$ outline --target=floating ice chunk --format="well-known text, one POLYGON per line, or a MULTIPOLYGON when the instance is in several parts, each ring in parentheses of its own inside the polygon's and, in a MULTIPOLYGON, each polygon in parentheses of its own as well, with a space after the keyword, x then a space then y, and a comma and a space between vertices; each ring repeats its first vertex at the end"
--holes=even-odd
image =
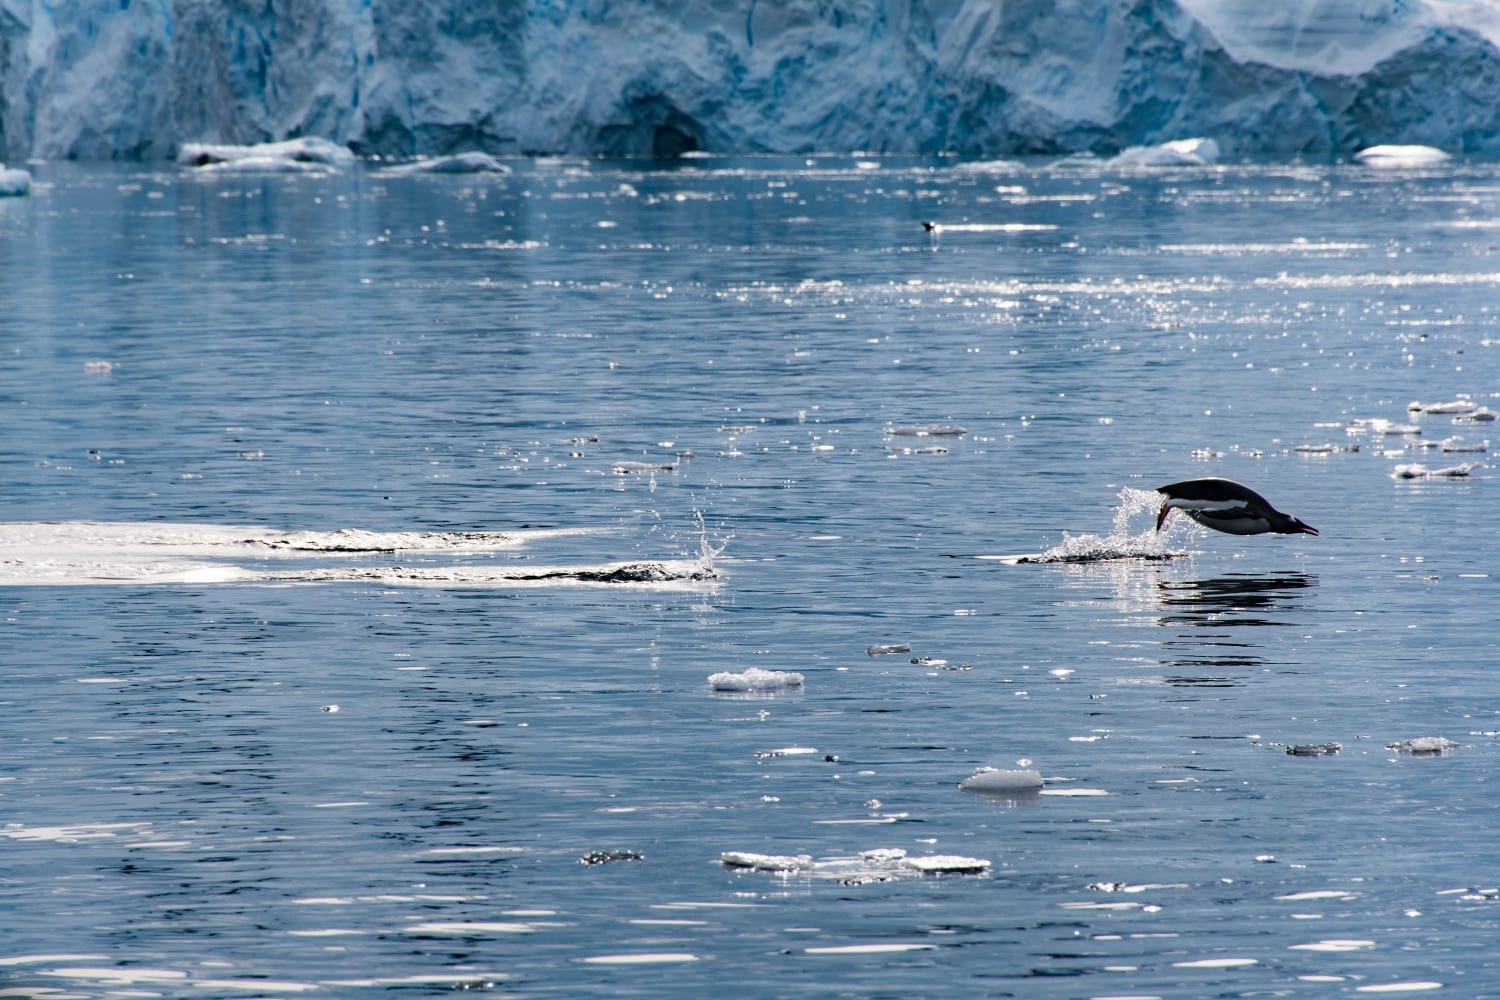
POLYGON ((1215 140, 1208 138, 1191 138, 1171 141, 1152 146, 1129 147, 1109 161, 1112 165, 1153 167, 1172 166, 1202 166, 1216 163, 1220 156, 1220 148, 1215 140))
POLYGON ((32 183, 32 176, 28 171, 17 168, 7 168, 0 162, 0 197, 20 197, 28 195, 31 191, 32 183))
POLYGON ((1325 939, 1313 942, 1288 946, 1290 950, 1300 950, 1335 953, 1360 951, 1374 948, 1376 944, 1374 940, 1356 939, 1325 939))
POLYGON ((753 667, 741 673, 721 672, 710 675, 708 681, 713 690, 724 692, 771 692, 803 687, 805 679, 803 674, 789 671, 776 671, 753 667))
POLYGON ((812 865, 811 855, 769 855, 750 852, 727 851, 721 853, 721 862, 725 867, 777 872, 794 872, 806 869, 812 865))
POLYGON ((180 165, 199 167, 233 164, 247 164, 249 169, 287 169, 286 164, 300 164, 327 167, 341 167, 353 163, 354 155, 348 148, 318 137, 306 137, 281 141, 249 145, 186 143, 179 150, 177 160, 180 165))
POLYGON ((580 857, 579 863, 588 866, 594 866, 623 861, 644 861, 644 854, 639 851, 630 849, 591 850, 580 857))
POLYGON ((1392 473, 1393 478, 1399 480, 1446 478, 1466 478, 1476 469, 1481 467, 1482 463, 1475 462, 1439 469, 1431 469, 1421 464, 1401 464, 1396 466, 1392 473))
POLYGON ((924 230, 935 235, 950 232, 981 233, 1018 233, 1055 231, 1060 227, 1050 224, 1014 223, 966 223, 946 224, 927 221, 923 223, 924 230))
POLYGON ((436 174, 478 174, 483 173, 510 174, 511 168, 489 154, 481 152, 468 152, 449 156, 426 158, 392 166, 380 172, 386 175, 436 174))
POLYGON ((873 657, 897 653, 906 653, 911 651, 911 647, 910 643, 901 642, 903 643, 885 644, 874 644, 867 647, 866 651, 867 655, 873 657))
POLYGON ((1476 442, 1467 442, 1455 437, 1445 439, 1424 441, 1422 447, 1427 448, 1439 448, 1444 453, 1486 453, 1488 448, 1488 440, 1476 442))
POLYGON ((889 954, 913 951, 936 950, 937 946, 929 943, 872 943, 856 945, 807 947, 804 952, 810 955, 856 955, 889 954))
POLYGON ((898 848, 886 848, 861 851, 859 856, 864 860, 876 864, 888 864, 900 862, 906 858, 908 852, 904 849, 898 848))
POLYGON ((1410 145, 1391 144, 1368 147, 1356 153, 1354 159, 1358 162, 1367 166, 1386 168, 1404 168, 1433 166, 1447 161, 1451 158, 1449 154, 1438 148, 1422 145, 1410 145))
POLYGON ((911 868, 926 874, 975 874, 987 871, 991 866, 990 860, 953 855, 927 855, 916 857, 904 857, 901 862, 904 867, 911 868))
POLYGON ((961 781, 958 787, 964 791, 984 793, 1004 793, 1034 791, 1043 788, 1044 781, 1039 771, 1032 769, 1009 770, 983 766, 976 769, 972 776, 961 781))
POLYGON ((1488 423, 1500 419, 1500 414, 1485 407, 1481 407, 1459 415, 1453 418, 1453 423, 1488 423))
POLYGON ((617 461, 611 467, 611 471, 618 475, 649 474, 657 472, 675 472, 677 467, 674 463, 654 463, 635 461, 617 461))
POLYGON ((1407 408, 1409 412, 1440 414, 1462 414, 1472 412, 1477 408, 1477 404, 1467 400, 1460 399, 1448 402, 1434 403, 1423 403, 1419 401, 1414 401, 1408 404, 1407 408))
POLYGON ((1358 443, 1346 444, 1322 443, 1324 444, 1306 444, 1295 446, 1292 451, 1299 454, 1322 455, 1345 453, 1357 453, 1360 449, 1358 443))
POLYGON ((447 935, 468 936, 480 934, 520 934, 531 933, 536 929, 533 925, 521 922, 463 921, 433 921, 415 924, 403 929, 403 933, 427 935, 447 935))
POLYGON ((1380 984, 1373 984, 1355 987, 1355 992, 1366 993, 1394 993, 1430 991, 1443 989, 1445 984, 1435 981, 1405 981, 1380 984))
POLYGON ((1422 433, 1420 426, 1413 424, 1404 424, 1395 422, 1385 418, 1363 418, 1350 421, 1348 427, 1349 433, 1367 433, 1389 436, 1418 435, 1422 433))
POLYGON ((1386 749, 1415 756, 1443 756, 1461 744, 1443 737, 1430 736, 1396 741, 1386 744, 1386 749))
POLYGON ((755 755, 757 759, 767 759, 791 756, 798 756, 813 755, 818 753, 817 748, 792 746, 763 751, 757 751, 755 755))
POLYGON ((1312 757, 1337 755, 1342 749, 1341 743, 1333 742, 1318 744, 1294 744, 1285 746, 1284 751, 1287 755, 1312 757))
POLYGON ((933 425, 905 425, 888 427, 885 432, 889 436, 940 437, 959 437, 968 434, 967 429, 961 426, 951 425, 931 424, 933 425))
POLYGON ((1329 900, 1333 899, 1345 901, 1355 899, 1356 894, 1341 890, 1308 890, 1274 896, 1275 900, 1298 902, 1316 900, 1329 900))
POLYGON ((326 174, 330 169, 328 165, 318 162, 297 160, 279 156, 253 156, 218 162, 207 163, 197 168, 200 172, 216 174, 232 173, 289 174, 326 174))

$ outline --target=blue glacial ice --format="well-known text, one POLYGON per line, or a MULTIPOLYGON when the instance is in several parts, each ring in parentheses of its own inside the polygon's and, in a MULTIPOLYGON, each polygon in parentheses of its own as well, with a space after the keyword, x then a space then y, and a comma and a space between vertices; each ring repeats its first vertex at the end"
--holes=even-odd
POLYGON ((1491 0, 1112 0, 646 0, 514 0, 486 5, 450 0, 333 0, 289 5, 207 3, 184 0, 0 0, 0 158, 169 159, 187 142, 246 146, 315 135, 365 155, 404 158, 474 152, 494 154, 565 153, 666 156, 688 152, 953 152, 976 156, 1089 151, 1103 156, 1196 136, 1215 141, 1224 154, 1337 155, 1372 146, 1429 146, 1456 153, 1500 151, 1500 5, 1491 0))

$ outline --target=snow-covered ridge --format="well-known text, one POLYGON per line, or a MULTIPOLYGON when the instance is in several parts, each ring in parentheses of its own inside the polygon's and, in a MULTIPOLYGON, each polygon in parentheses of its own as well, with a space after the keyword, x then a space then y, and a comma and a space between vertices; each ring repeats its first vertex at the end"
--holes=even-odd
POLYGON ((191 3, 186 0, 0 0, 0 158, 169 158, 187 143, 246 145, 316 135, 361 154, 397 157, 555 152, 669 156, 696 149, 727 153, 828 151, 955 152, 971 155, 1088 151, 1107 153, 1194 136, 1215 140, 1226 155, 1348 152, 1377 144, 1435 146, 1452 153, 1500 150, 1500 2, 1490 0, 1059 0, 783 0, 522 0, 501 6, 452 0, 330 0, 292 5, 191 3))

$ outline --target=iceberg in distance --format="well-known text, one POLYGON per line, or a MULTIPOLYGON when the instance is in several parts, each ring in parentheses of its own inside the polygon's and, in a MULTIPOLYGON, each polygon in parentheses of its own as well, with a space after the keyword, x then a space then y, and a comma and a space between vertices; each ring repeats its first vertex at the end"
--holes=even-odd
POLYGON ((287 172, 336 168, 352 164, 356 158, 350 150, 329 140, 315 137, 307 137, 281 141, 244 145, 191 142, 181 145, 176 160, 183 165, 213 169, 282 171, 287 172))
POLYGON ((1452 158, 1447 153, 1431 146, 1389 144, 1373 146, 1363 149, 1356 153, 1354 159, 1358 162, 1372 167, 1397 168, 1425 167, 1444 163, 1452 158))
POLYGON ((32 177, 28 171, 16 168, 7 168, 0 162, 0 197, 16 197, 28 195, 31 191, 32 177))
POLYGON ((1113 165, 1153 167, 1172 166, 1202 166, 1216 163, 1220 156, 1220 147, 1214 139, 1194 138, 1167 142, 1152 146, 1136 146, 1124 150, 1110 161, 1113 165))

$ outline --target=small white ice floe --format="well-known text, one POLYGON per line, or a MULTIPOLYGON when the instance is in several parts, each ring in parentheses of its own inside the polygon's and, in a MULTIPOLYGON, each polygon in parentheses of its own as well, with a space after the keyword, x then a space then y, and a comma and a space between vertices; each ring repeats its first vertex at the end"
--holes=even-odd
POLYGON ((320 711, 324 713, 331 713, 329 714, 337 713, 341 710, 339 704, 330 704, 321 706, 320 711))
POLYGON ((618 475, 641 475, 659 472, 676 472, 677 465, 670 463, 654 463, 635 461, 617 461, 611 467, 611 471, 618 475))
POLYGON ((1216 141, 1210 138, 1190 138, 1162 143, 1157 145, 1129 147, 1111 159, 1109 164, 1117 166, 1166 167, 1175 166, 1204 166, 1217 162, 1220 156, 1220 149, 1216 141))
POLYGON ((448 156, 425 158, 392 166, 380 171, 385 175, 435 174, 509 174, 512 169, 490 154, 475 151, 448 156))
POLYGON ((0 197, 20 197, 28 195, 31 191, 32 183, 32 176, 28 171, 17 168, 7 168, 0 162, 0 197))
POLYGON ((1318 455, 1326 455, 1342 453, 1357 453, 1360 449, 1358 443, 1346 444, 1322 443, 1324 444, 1306 444, 1295 446, 1292 451, 1299 454, 1318 455))
POLYGON ((953 425, 909 425, 888 427, 885 432, 889 436, 932 437, 961 437, 968 433, 967 429, 961 426, 953 425))
POLYGON ((1431 146, 1403 144, 1384 144, 1368 147, 1357 152, 1353 158, 1365 166, 1398 168, 1431 166, 1445 162, 1452 158, 1443 150, 1431 146))
POLYGON ((1482 463, 1474 462, 1445 468, 1431 469, 1421 464, 1401 464, 1396 466, 1392 473, 1392 478, 1399 480, 1462 478, 1469 477, 1475 469, 1481 467, 1482 463))
POLYGON ((989 870, 991 864, 990 860, 954 855, 927 855, 916 857, 906 857, 901 860, 902 867, 910 868, 926 874, 978 874, 989 870))
POLYGON ((1039 791, 1043 786, 1044 781, 1039 771, 1032 769, 1010 770, 981 766, 969 777, 960 782, 958 786, 962 791, 992 794, 1039 791))
POLYGON ((1479 407, 1471 401, 1459 399, 1447 402, 1433 403, 1425 403, 1418 401, 1413 401, 1407 405, 1408 412, 1414 412, 1436 414, 1459 414, 1470 413, 1479 407))
POLYGON ((1476 442, 1466 442, 1456 436, 1443 439, 1427 439, 1420 444, 1422 449, 1439 449, 1444 453, 1486 453, 1488 448, 1488 440, 1476 442))
POLYGON ((792 746, 763 751, 757 751, 754 756, 758 759, 768 759, 792 756, 799 756, 814 755, 818 753, 817 748, 792 746))
POLYGON ((1396 741, 1386 744, 1387 749, 1413 756, 1443 756, 1461 744, 1443 737, 1430 736, 1396 741))
POLYGON ((769 855, 750 852, 727 851, 721 853, 720 860, 724 867, 775 872, 794 872, 809 868, 812 864, 811 855, 769 855))
POLYGON ((1419 425, 1397 423, 1385 418, 1361 418, 1350 421, 1347 428, 1349 433, 1368 433, 1387 436, 1420 435, 1422 430, 1419 425))
POLYGON ((911 651, 911 647, 910 643, 902 642, 903 643, 883 644, 875 644, 867 647, 866 652, 868 656, 873 657, 897 653, 906 653, 911 651))
POLYGON ((752 667, 742 673, 720 672, 709 675, 708 681, 712 689, 717 692, 740 693, 757 693, 781 691, 802 688, 805 680, 804 675, 796 672, 768 670, 752 667))
POLYGON ((1458 415, 1453 418, 1453 423, 1457 424, 1470 423, 1489 423, 1500 419, 1500 414, 1486 407, 1481 407, 1458 415))
POLYGON ((992 865, 990 860, 956 855, 934 855, 912 856, 903 848, 879 848, 861 851, 857 856, 841 856, 814 860, 810 855, 772 855, 740 851, 727 851, 720 854, 720 862, 725 868, 767 872, 783 875, 803 875, 823 879, 836 879, 849 886, 891 881, 910 875, 924 876, 953 874, 972 875, 988 873, 992 865))

